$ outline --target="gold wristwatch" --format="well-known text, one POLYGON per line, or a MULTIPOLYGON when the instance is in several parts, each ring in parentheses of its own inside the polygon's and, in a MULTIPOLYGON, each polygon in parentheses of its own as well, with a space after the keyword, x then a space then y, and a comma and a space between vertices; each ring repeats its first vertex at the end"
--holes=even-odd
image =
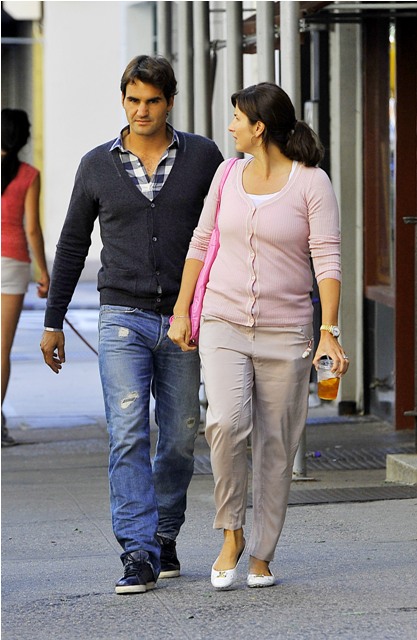
POLYGON ((337 339, 340 335, 340 330, 338 326, 332 325, 322 324, 320 327, 320 331, 324 330, 329 332, 330 333, 337 339))

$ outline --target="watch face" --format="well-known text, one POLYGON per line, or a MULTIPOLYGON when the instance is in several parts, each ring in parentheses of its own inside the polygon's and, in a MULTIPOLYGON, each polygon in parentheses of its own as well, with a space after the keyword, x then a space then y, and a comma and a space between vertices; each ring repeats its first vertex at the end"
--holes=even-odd
POLYGON ((333 326, 332 332, 333 336, 337 338, 338 336, 339 338, 340 332, 340 331, 338 327, 333 326))

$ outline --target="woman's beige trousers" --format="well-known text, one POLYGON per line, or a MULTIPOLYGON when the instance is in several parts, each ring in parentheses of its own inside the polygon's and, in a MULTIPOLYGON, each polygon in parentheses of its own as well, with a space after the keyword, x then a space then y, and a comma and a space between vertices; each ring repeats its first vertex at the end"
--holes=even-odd
POLYGON ((237 530, 245 524, 248 484, 248 438, 251 434, 252 456, 253 524, 246 551, 251 555, 266 562, 272 560, 285 519, 294 459, 307 416, 309 379, 313 356, 302 357, 313 335, 312 325, 289 327, 247 327, 212 318, 203 318, 200 334, 200 354, 208 406, 206 422, 206 437, 211 450, 211 461, 215 485, 214 495, 216 508, 214 528, 237 530))

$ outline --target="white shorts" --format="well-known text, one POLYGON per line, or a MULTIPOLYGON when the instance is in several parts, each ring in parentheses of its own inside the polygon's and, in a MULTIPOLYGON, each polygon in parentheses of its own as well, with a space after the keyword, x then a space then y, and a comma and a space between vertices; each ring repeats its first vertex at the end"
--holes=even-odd
POLYGON ((28 288, 28 285, 31 279, 31 264, 3 256, 1 258, 1 294, 12 294, 16 295, 25 294, 28 288))

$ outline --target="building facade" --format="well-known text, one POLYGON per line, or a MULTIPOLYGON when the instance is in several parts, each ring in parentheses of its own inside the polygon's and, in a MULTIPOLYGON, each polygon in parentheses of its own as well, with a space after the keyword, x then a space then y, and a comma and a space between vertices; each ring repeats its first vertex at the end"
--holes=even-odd
MULTIPOLYGON (((29 157, 42 170, 43 220, 48 260, 52 261, 79 160, 87 150, 116 136, 125 122, 119 94, 120 75, 130 58, 141 53, 160 53, 171 59, 180 85, 172 119, 175 127, 213 137, 226 157, 234 154, 234 146, 226 129, 232 114, 230 95, 240 87, 266 80, 278 81, 290 95, 297 108, 297 116, 308 121, 322 138, 327 152, 323 167, 332 179, 341 210, 343 285, 340 318, 344 346, 351 359, 349 375, 344 378, 339 397, 339 413, 375 413, 399 429, 415 427, 416 390, 416 232, 417 186, 416 182, 417 2, 207 2, 81 2, 2 2, 2 106, 26 108, 34 125, 29 157)), ((100 241, 96 230, 83 278, 93 280, 99 265, 100 241)))

